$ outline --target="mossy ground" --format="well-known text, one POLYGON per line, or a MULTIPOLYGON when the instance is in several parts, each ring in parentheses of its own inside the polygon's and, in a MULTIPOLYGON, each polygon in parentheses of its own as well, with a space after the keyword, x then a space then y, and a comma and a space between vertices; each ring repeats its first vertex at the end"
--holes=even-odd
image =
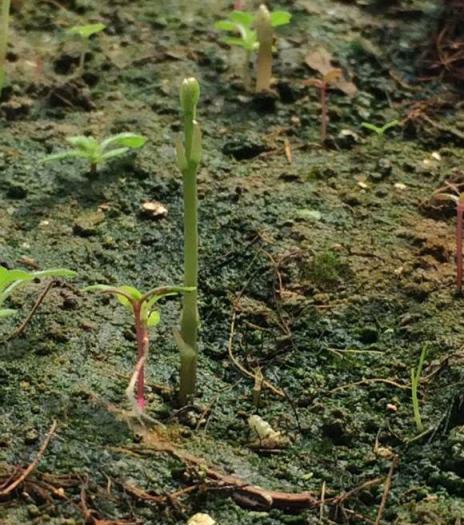
MULTIPOLYGON (((427 206, 431 193, 462 166, 463 112, 453 88, 434 79, 415 84, 421 73, 419 58, 432 43, 439 12, 437 3, 354 3, 302 0, 272 4, 293 11, 293 25, 282 30, 276 69, 280 96, 274 111, 262 112, 242 88, 235 71, 241 56, 221 45, 211 24, 231 6, 218 2, 97 2, 25 2, 13 18, 9 86, 4 93, 0 158, 0 263, 17 266, 32 259, 42 268, 62 265, 79 271, 75 288, 55 286, 25 332, 0 349, 0 462, 28 465, 54 419, 59 427, 40 464, 39 472, 78 476, 86 487, 88 504, 101 518, 138 520, 147 524, 182 524, 193 511, 209 512, 222 525, 342 523, 373 523, 384 490, 380 483, 346 500, 344 513, 308 511, 298 515, 245 510, 214 490, 182 500, 182 507, 161 509, 133 499, 123 488, 129 483, 160 494, 186 486, 183 465, 162 454, 144 459, 122 451, 138 440, 128 424, 106 408, 104 402, 122 407, 135 356, 131 319, 112 300, 78 293, 79 286, 98 282, 133 284, 142 288, 182 281, 182 182, 174 163, 173 145, 179 129, 177 90, 182 77, 196 75, 203 85, 199 117, 203 129, 205 157, 200 175, 202 353, 200 359, 198 407, 180 415, 154 385, 176 386, 178 357, 171 333, 179 318, 179 302, 171 299, 163 307, 163 323, 152 335, 148 414, 162 422, 178 444, 221 469, 268 488, 319 493, 325 482, 328 498, 387 474, 393 454, 400 457, 382 522, 405 524, 457 524, 464 514, 463 339, 462 299, 454 293, 453 214, 427 206), (41 164, 43 156, 62 147, 64 136, 86 133, 102 136, 128 130, 146 134, 150 143, 134 158, 113 162, 92 178, 82 163, 41 164), (318 147, 319 109, 317 93, 301 83, 313 74, 302 62, 306 51, 319 45, 327 48, 352 77, 360 92, 353 100, 335 91, 330 94, 330 141, 327 148, 318 147), (61 28, 88 20, 102 20, 109 28, 92 43, 83 80, 69 80, 78 61, 77 44, 66 41, 61 28), (251 450, 247 417, 256 412, 291 439, 291 445, 274 455, 251 450), (252 404, 252 384, 229 361, 227 349, 234 310, 233 354, 249 371, 261 367, 266 379, 286 393, 283 399, 263 389, 259 410, 252 404), (424 119, 390 130, 384 139, 373 137, 359 127, 364 120, 379 124, 406 116, 419 100, 433 101, 424 119), (419 437, 412 416, 410 374, 425 344, 429 347, 419 399, 426 435, 419 437), (158 200, 169 209, 166 218, 147 219, 140 206, 146 200, 158 200), (285 154, 286 143, 292 148, 292 163, 285 154)), ((78 487, 71 487, 65 500, 21 494, 0 504, 0 522, 9 525, 32 523, 69 524, 83 522, 78 487)), ((25 316, 43 284, 37 284, 12 298, 25 316)), ((1 324, 5 336, 15 328, 11 321, 1 324)))

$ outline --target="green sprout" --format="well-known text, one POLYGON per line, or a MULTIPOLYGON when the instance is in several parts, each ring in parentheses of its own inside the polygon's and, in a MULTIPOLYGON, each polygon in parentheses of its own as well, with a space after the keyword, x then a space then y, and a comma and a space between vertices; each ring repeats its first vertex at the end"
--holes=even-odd
POLYGON ((411 384, 412 400, 414 419, 418 432, 422 432, 424 428, 421 417, 418 396, 418 389, 420 385, 420 381, 425 360, 427 352, 427 347, 428 346, 424 345, 420 355, 418 364, 416 368, 411 369, 411 384))
POLYGON ((400 121, 395 119, 389 122, 388 122, 381 127, 379 127, 373 124, 366 122, 361 123, 361 127, 373 132, 379 137, 384 137, 386 131, 391 128, 401 125, 400 121))
POLYGON ((197 302, 198 268, 198 209, 197 186, 197 173, 202 154, 202 146, 201 131, 196 119, 196 110, 200 95, 200 87, 198 81, 194 78, 188 78, 183 81, 180 90, 180 103, 183 116, 184 132, 183 138, 179 137, 176 143, 176 157, 177 165, 183 177, 184 213, 184 286, 195 290, 191 293, 184 295, 180 331, 175 334, 180 353, 180 377, 179 400, 182 405, 187 404, 193 397, 196 385, 196 374, 198 355, 198 333, 199 319, 197 302))
POLYGON ((49 155, 43 159, 44 162, 53 161, 71 158, 81 158, 86 159, 89 163, 91 173, 96 173, 98 166, 113 158, 121 156, 133 150, 142 148, 147 139, 141 135, 126 132, 111 136, 99 142, 93 137, 89 136, 77 136, 67 137, 66 141, 74 148, 54 154, 49 155))
POLYGON ((82 43, 82 47, 81 52, 78 69, 78 73, 82 74, 84 70, 85 60, 86 53, 88 52, 89 46, 90 37, 102 31, 106 28, 106 25, 102 23, 97 23, 93 24, 81 25, 74 26, 67 30, 66 34, 78 36, 82 43))
MULTIPOLYGON (((216 23, 214 27, 218 30, 227 32, 232 35, 225 38, 224 42, 229 45, 243 48, 245 52, 243 74, 244 83, 247 90, 251 84, 249 69, 249 65, 253 51, 259 51, 262 45, 262 50, 266 47, 263 42, 264 36, 260 22, 264 8, 266 12, 267 28, 268 37, 270 32, 270 47, 271 61, 272 66, 272 56, 273 34, 272 28, 288 24, 291 18, 290 13, 283 11, 275 11, 271 13, 262 5, 260 11, 256 14, 248 12, 236 10, 229 14, 227 18, 216 23)), ((258 63, 258 77, 260 68, 258 63)), ((266 41, 269 45, 269 37, 266 41)))
POLYGON ((76 272, 61 268, 30 272, 19 269, 8 270, 0 265, 0 318, 4 318, 9 317, 15 314, 16 310, 1 307, 9 296, 20 287, 34 280, 43 278, 52 277, 73 278, 76 274, 76 272))
POLYGON ((107 285, 94 285, 85 288, 84 291, 94 291, 114 295, 121 304, 125 307, 133 314, 135 327, 137 346, 137 362, 126 392, 126 394, 135 411, 142 413, 145 407, 145 402, 144 391, 145 381, 144 366, 148 356, 149 344, 149 329, 157 326, 160 321, 160 312, 156 307, 159 300, 167 296, 177 295, 181 293, 193 292, 194 288, 178 287, 164 287, 156 288, 145 293, 143 293, 134 287, 125 285, 116 287, 107 285), (136 396, 134 396, 134 390, 136 386, 136 396))
POLYGON ((8 45, 9 20, 10 18, 10 8, 11 0, 1 0, 0 13, 0 96, 3 89, 6 75, 5 69, 7 49, 8 45))

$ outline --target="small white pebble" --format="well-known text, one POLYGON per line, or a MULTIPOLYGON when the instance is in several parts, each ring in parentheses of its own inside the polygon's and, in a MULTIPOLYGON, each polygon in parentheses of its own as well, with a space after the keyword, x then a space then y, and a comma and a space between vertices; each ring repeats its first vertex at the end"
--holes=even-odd
POLYGON ((438 161, 441 161, 441 157, 440 153, 435 151, 431 154, 432 158, 438 161))
POLYGON ((394 186, 396 189, 403 190, 404 190, 408 187, 405 184, 401 183, 395 183, 394 186))
POLYGON ((216 521, 212 519, 209 515, 202 513, 198 513, 194 515, 188 520, 187 525, 216 525, 216 521))

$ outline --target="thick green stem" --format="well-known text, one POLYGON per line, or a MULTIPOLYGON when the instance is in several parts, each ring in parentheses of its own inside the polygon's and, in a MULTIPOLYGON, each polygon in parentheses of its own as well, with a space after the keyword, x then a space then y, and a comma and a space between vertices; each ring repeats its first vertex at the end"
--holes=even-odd
POLYGON ((184 217, 184 287, 195 288, 192 292, 185 294, 183 298, 183 306, 178 344, 180 351, 180 377, 179 400, 182 405, 189 403, 192 399, 195 393, 198 352, 198 332, 199 320, 197 300, 198 296, 197 290, 198 280, 198 210, 197 187, 197 172, 201 150, 200 138, 198 125, 195 120, 196 103, 187 97, 183 107, 184 113, 184 140, 183 144, 184 152, 184 163, 181 169, 183 177, 184 217))
POLYGON ((6 74, 5 72, 6 58, 8 43, 9 17, 10 19, 10 6, 11 0, 2 0, 1 6, 0 33, 0 96, 3 89, 6 74))

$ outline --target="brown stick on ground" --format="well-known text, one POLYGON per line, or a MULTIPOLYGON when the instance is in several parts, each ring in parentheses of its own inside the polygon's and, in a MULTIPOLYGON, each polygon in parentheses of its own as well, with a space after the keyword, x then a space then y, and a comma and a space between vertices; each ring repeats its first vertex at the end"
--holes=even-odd
POLYGON ((389 493, 391 488, 393 475, 395 470, 398 465, 399 461, 399 456, 395 456, 392 461, 385 483, 384 487, 384 491, 382 497, 375 522, 375 525, 380 525, 381 521, 385 508, 389 493))
POLYGON ((45 452, 51 439, 55 432, 58 423, 54 420, 46 436, 44 441, 32 463, 27 467, 17 479, 10 484, 4 489, 0 491, 0 498, 8 495, 16 489, 33 471, 36 468, 45 452))
POLYGON ((144 441, 152 451, 167 453, 185 463, 191 465, 201 467, 203 471, 210 480, 214 480, 221 486, 226 487, 241 506, 255 510, 260 509, 269 509, 274 508, 293 511, 320 507, 320 502, 311 492, 292 493, 268 490, 258 486, 249 484, 234 476, 224 474, 210 467, 206 466, 204 460, 178 448, 173 445, 159 436, 155 436, 151 434, 144 428, 139 428, 139 433, 144 436, 144 441))
POLYGON ((56 283, 56 281, 52 279, 47 285, 37 299, 30 312, 23 322, 15 329, 13 333, 8 336, 8 340, 18 337, 25 329, 28 324, 31 320, 42 303, 50 290, 56 283))

